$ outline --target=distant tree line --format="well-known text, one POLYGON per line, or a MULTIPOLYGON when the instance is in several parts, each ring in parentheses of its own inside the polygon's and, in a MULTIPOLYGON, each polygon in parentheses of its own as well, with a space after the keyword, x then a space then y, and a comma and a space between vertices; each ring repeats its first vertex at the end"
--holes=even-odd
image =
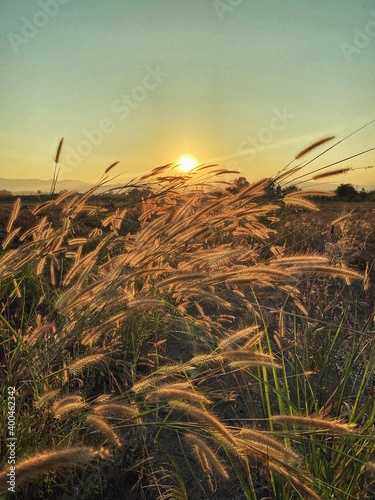
POLYGON ((375 190, 371 190, 367 192, 363 188, 359 191, 356 190, 352 184, 341 184, 334 190, 336 197, 339 201, 350 202, 375 201, 375 190))
MULTIPOLYGON (((375 201, 375 190, 367 191, 363 188, 358 192, 352 184, 340 184, 334 191, 336 201, 351 202, 375 201)), ((287 194, 291 192, 299 190, 298 186, 292 185, 282 188, 270 180, 267 194, 272 197, 272 195, 279 197, 287 194)), ((249 186, 250 184, 245 177, 240 177, 235 179, 232 186, 226 189, 234 194, 249 186)))

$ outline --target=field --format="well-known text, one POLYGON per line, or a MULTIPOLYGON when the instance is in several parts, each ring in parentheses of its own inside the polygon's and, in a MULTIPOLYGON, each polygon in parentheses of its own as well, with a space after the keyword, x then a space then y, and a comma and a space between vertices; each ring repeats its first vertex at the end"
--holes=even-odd
MULTIPOLYGON (((85 194, 64 193, 39 203, 3 201, 0 207, 2 249, 0 253, 1 299, 0 317, 2 406, 1 424, 9 440, 1 442, 1 487, 12 498, 147 499, 370 499, 375 497, 374 317, 375 203, 339 203, 326 198, 326 194, 298 191, 283 193, 275 189, 275 180, 266 179, 239 189, 235 184, 219 184, 223 172, 214 167, 201 167, 184 176, 167 166, 155 169, 116 195, 95 196, 95 189, 85 194)), ((108 168, 101 184, 108 180, 108 168)))

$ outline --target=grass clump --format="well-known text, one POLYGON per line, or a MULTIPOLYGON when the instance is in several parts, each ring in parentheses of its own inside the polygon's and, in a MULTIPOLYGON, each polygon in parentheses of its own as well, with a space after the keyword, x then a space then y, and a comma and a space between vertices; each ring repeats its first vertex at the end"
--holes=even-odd
MULTIPOLYGON (((106 185, 111 165, 97 186, 83 195, 71 192, 54 196, 63 141, 59 142, 51 199, 33 209, 37 222, 25 231, 16 226, 21 202, 15 202, 0 253, 1 299, 0 322, 2 389, 5 395, 8 386, 16 388, 17 498, 43 498, 79 495, 83 498, 120 498, 125 492, 140 498, 223 498, 229 495, 252 499, 265 495, 280 499, 303 498, 357 498, 360 491, 372 491, 374 417, 372 315, 363 314, 362 274, 324 251, 310 248, 306 253, 297 239, 299 228, 282 228, 296 212, 319 209, 316 199, 326 193, 308 191, 283 193, 276 187, 303 167, 286 167, 274 177, 238 189, 220 179, 228 173, 213 166, 201 166, 181 176, 172 165, 162 166, 123 187, 109 208, 95 196, 96 189, 106 185), (352 296, 350 313, 342 304, 352 296), (135 188, 141 196, 130 199, 135 188), (200 471, 190 464, 200 463, 200 471)), ((299 160, 333 138, 327 137, 306 148, 294 158, 299 160)), ((9 470, 7 448, 2 444, 2 480, 9 470)), ((6 428, 6 412, 2 412, 2 427, 6 428)), ((5 493, 8 485, 3 481, 0 486, 5 493)))

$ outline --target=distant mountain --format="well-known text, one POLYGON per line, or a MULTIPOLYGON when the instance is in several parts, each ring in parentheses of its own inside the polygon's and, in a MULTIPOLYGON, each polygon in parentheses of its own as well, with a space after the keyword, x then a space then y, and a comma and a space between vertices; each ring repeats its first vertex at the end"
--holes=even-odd
MULTIPOLYGON (((52 185, 52 180, 30 179, 8 179, 0 178, 0 190, 6 190, 11 192, 14 194, 31 194, 39 191, 42 193, 49 193, 52 185)), ((56 187, 56 192, 59 192, 63 190, 74 190, 80 192, 86 191, 92 187, 92 184, 83 181, 75 180, 59 180, 56 187)))
MULTIPOLYGON (((39 191, 42 193, 49 193, 51 188, 52 180, 30 179, 10 179, 0 178, 0 190, 6 190, 11 192, 15 195, 28 195, 37 193, 39 191)), ((60 191, 67 190, 71 190, 80 192, 84 192, 93 187, 93 185, 84 181, 76 180, 58 180, 55 192, 59 193, 60 191)), ((332 184, 321 184, 317 185, 313 183, 305 183, 302 189, 312 189, 333 191, 340 183, 336 185, 332 184)), ((104 188, 98 189, 99 193, 112 188, 119 187, 126 183, 120 183, 116 184, 106 184, 104 188)), ((354 186, 355 188, 359 190, 363 187, 367 192, 375 189, 373 184, 354 186)))

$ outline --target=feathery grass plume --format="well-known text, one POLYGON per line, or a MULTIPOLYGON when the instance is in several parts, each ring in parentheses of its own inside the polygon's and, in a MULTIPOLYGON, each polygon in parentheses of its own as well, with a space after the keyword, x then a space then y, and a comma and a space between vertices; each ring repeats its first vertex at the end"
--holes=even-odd
POLYGON ((242 451, 240 444, 237 439, 238 438, 232 439, 234 438, 233 434, 229 439, 222 433, 215 430, 210 431, 210 435, 217 443, 217 444, 225 449, 225 451, 236 457, 240 459, 243 463, 248 465, 248 458, 247 454, 242 451))
POLYGON ((295 452, 291 448, 287 448, 284 443, 278 440, 267 432, 254 429, 242 428, 239 433, 238 436, 246 447, 246 441, 250 442, 250 445, 255 447, 260 443, 267 448, 269 448, 269 454, 272 455, 272 450, 275 450, 283 455, 282 461, 289 464, 294 464, 302 458, 295 452))
POLYGON ((10 216, 6 229, 7 233, 11 233, 10 232, 12 229, 14 222, 18 216, 20 210, 21 204, 21 198, 17 198, 14 203, 13 206, 12 212, 11 212, 10 216))
POLYGON ((126 305, 130 308, 151 307, 165 307, 166 303, 165 301, 161 299, 147 298, 142 298, 140 299, 136 299, 130 300, 126 305))
POLYGON ((267 286, 272 283, 279 282, 280 279, 287 280, 292 278, 286 270, 278 269, 274 267, 261 265, 255 265, 245 269, 239 269, 238 271, 232 272, 225 278, 227 283, 241 284, 252 283, 256 283, 262 286, 267 286))
POLYGON ((118 435, 113 429, 103 418, 94 415, 90 415, 86 417, 86 421, 90 428, 91 428, 97 432, 100 432, 116 446, 116 447, 121 448, 123 447, 120 437, 118 435))
POLYGON ((52 202, 54 205, 58 205, 64 201, 71 196, 76 196, 76 191, 70 190, 67 191, 62 193, 52 202))
POLYGON ((294 273, 311 273, 322 274, 331 276, 335 276, 343 278, 348 285, 352 279, 359 280, 363 281, 363 277, 361 274, 344 267, 337 267, 329 265, 316 265, 310 264, 304 265, 301 263, 299 267, 294 270, 294 273))
POLYGON ((98 325, 98 330, 102 332, 106 332, 107 330, 111 330, 111 328, 116 327, 118 326, 120 322, 124 320, 128 315, 128 311, 125 310, 118 313, 111 314, 111 315, 107 320, 101 321, 99 327, 98 325))
POLYGON ((56 281, 55 268, 53 264, 53 262, 51 259, 50 266, 50 280, 51 284, 55 286, 56 285, 56 281))
MULTIPOLYGON (((94 459, 99 457, 103 458, 103 454, 90 447, 80 446, 39 453, 26 459, 22 459, 16 463, 16 475, 17 487, 23 484, 31 481, 41 475, 69 467, 84 466, 94 459)), ((9 464, 0 473, 0 490, 5 491, 9 486, 7 483, 9 471, 9 464)))
POLYGON ((90 240, 101 237, 103 233, 103 231, 99 228, 95 228, 90 231, 88 238, 90 240))
POLYGON ((282 350, 282 340, 285 336, 285 323, 284 318, 285 318, 283 309, 282 308, 279 312, 278 331, 274 331, 274 338, 277 345, 280 350, 282 350))
POLYGON ((273 423, 282 424, 293 426, 310 427, 320 430, 325 430, 336 433, 345 433, 352 432, 356 425, 355 423, 346 423, 337 419, 324 419, 317 417, 302 416, 284 415, 276 415, 270 417, 273 423))
POLYGON ((162 165, 164 166, 155 167, 151 172, 140 177, 140 181, 144 181, 145 180, 153 177, 157 174, 159 174, 163 172, 165 172, 165 170, 169 168, 173 165, 171 162, 170 164, 162 165))
POLYGON ((59 143, 54 160, 56 164, 57 163, 59 162, 59 161, 62 148, 64 140, 64 138, 62 138, 59 143))
POLYGON ((314 491, 309 483, 311 483, 311 479, 305 474, 301 474, 297 469, 287 469, 281 466, 270 461, 267 466, 273 471, 285 478, 292 484, 296 487, 297 490, 303 494, 304 499, 309 500, 322 500, 322 498, 314 491))
POLYGON ((128 419, 132 419, 138 417, 139 413, 139 409, 135 405, 123 404, 108 402, 110 403, 105 403, 94 405, 93 411, 98 414, 103 416, 110 415, 124 417, 128 419))
POLYGON ((81 339, 82 345, 90 347, 93 347, 95 344, 100 338, 101 337, 103 332, 102 332, 98 329, 94 330, 86 329, 81 335, 81 339))
POLYGON ((64 140, 64 138, 62 138, 59 143, 56 154, 54 160, 55 163, 53 177, 51 185, 50 194, 50 196, 54 194, 57 182, 60 169, 58 164, 64 140))
POLYGON ((109 166, 108 166, 104 172, 104 174, 108 174, 118 163, 119 165, 119 161, 117 161, 113 163, 109 166))
POLYGON ((333 197, 336 195, 335 194, 329 191, 313 190, 299 190, 288 193, 286 196, 289 198, 297 197, 298 198, 302 196, 305 197, 333 197))
POLYGON ((77 395, 70 395, 62 398, 54 402, 53 407, 52 405, 52 410, 55 414, 59 412, 60 408, 62 408, 67 405, 74 404, 83 404, 83 400, 81 396, 77 395))
POLYGON ((47 259, 45 255, 44 257, 40 258, 37 263, 35 270, 37 276, 42 275, 47 259))
POLYGON ((210 303, 214 304, 217 306, 221 306, 229 310, 233 309, 232 304, 218 295, 199 288, 182 288, 174 293, 174 297, 179 299, 186 298, 198 297, 205 300, 210 303))
POLYGON ((334 137, 336 136, 328 136, 316 141, 299 152, 295 157, 295 159, 299 159, 318 147, 336 138, 334 137))
POLYGON ((60 405, 60 406, 57 411, 53 412, 56 419, 60 419, 64 417, 67 413, 77 412, 86 408, 86 404, 82 401, 80 402, 74 402, 63 405, 60 405))
POLYGON ((260 342, 264 336, 264 332, 260 332, 255 335, 253 335, 248 341, 247 340, 243 346, 243 349, 247 350, 252 349, 254 348, 256 344, 260 344, 260 342))
POLYGON ((267 368, 278 369, 282 368, 282 365, 276 363, 271 361, 268 362, 262 359, 256 359, 255 357, 250 359, 239 359, 229 362, 228 365, 231 368, 235 370, 250 369, 250 368, 261 367, 267 368))
POLYGON ((184 436, 187 443, 191 445, 202 467, 205 472, 213 472, 213 470, 221 476, 228 480, 230 477, 224 465, 218 458, 213 450, 209 446, 206 442, 195 435, 190 433, 189 433, 184 436))
POLYGON ((300 266, 301 264, 306 266, 311 265, 321 265, 328 264, 329 262, 328 258, 324 256, 313 254, 306 255, 296 255, 285 257, 279 257, 271 263, 272 266, 280 267, 287 266, 287 267, 292 266, 300 266))
POLYGON ((193 196, 186 202, 181 204, 181 208, 177 210, 176 211, 172 218, 172 222, 177 222, 186 218, 187 217, 191 216, 193 212, 193 209, 200 203, 202 199, 202 194, 198 194, 193 196))
MULTIPOLYGON (((332 176, 343 174, 348 172, 348 171, 352 170, 352 169, 348 167, 346 168, 337 169, 326 172, 312 176, 312 180, 316 180, 332 176)), ((334 195, 333 193, 330 195, 334 195)))
POLYGON ((301 196, 299 197, 295 196, 291 197, 287 195, 283 198, 283 202, 284 202, 286 206, 291 206, 299 208, 302 208, 313 211, 319 211, 319 207, 314 203, 308 200, 307 200, 301 196))
POLYGON ((13 240, 16 235, 18 234, 21 229, 19 226, 18 228, 16 228, 7 234, 2 243, 2 248, 5 249, 8 247, 13 240))
POLYGON ((202 278, 202 272, 198 272, 200 273, 196 273, 176 274, 157 283, 158 287, 161 287, 176 283, 181 283, 186 281, 190 281, 199 280, 202 278))
POLYGON ((51 402, 60 393, 60 389, 55 389, 44 394, 34 401, 34 407, 37 408, 41 408, 45 406, 51 402))
POLYGON ((80 359, 79 359, 72 364, 66 367, 66 369, 70 371, 71 374, 76 374, 80 372, 85 368, 90 365, 99 361, 104 360, 102 359, 108 355, 103 353, 104 354, 97 354, 86 356, 80 359))
POLYGON ((88 242, 88 238, 78 237, 76 238, 72 238, 68 240, 68 245, 71 246, 77 246, 86 244, 88 242))
MULTIPOLYGON (((33 209, 31 213, 34 215, 36 215, 43 211, 46 208, 48 208, 55 205, 55 201, 53 200, 49 200, 51 201, 47 201, 38 205, 33 209)), ((48 217, 44 216, 41 222, 46 222, 48 217)), ((35 230, 35 228, 31 228, 34 230, 35 230)))
MULTIPOLYGON (((221 350, 229 348, 234 344, 239 344, 237 343, 243 340, 248 339, 249 335, 253 333, 254 331, 258 330, 258 326, 251 326, 234 333, 230 333, 227 337, 218 343, 218 349, 221 350)), ((253 341, 254 346, 260 339, 263 335, 263 333, 256 334, 250 339, 247 341, 253 341)))
POLYGON ((217 416, 207 410, 203 410, 192 405, 178 400, 170 400, 168 403, 172 408, 177 410, 182 411, 195 420, 203 423, 209 427, 213 430, 221 434, 233 445, 237 447, 237 443, 234 437, 226 426, 220 420, 217 416))
POLYGON ((99 405, 102 404, 107 403, 113 400, 113 395, 111 394, 101 394, 95 398, 94 403, 99 405))
POLYGON ((267 365, 275 366, 273 362, 274 361, 272 356, 268 354, 242 348, 238 349, 226 350, 221 353, 221 356, 225 359, 231 362, 235 362, 242 361, 251 363, 252 362, 257 362, 257 364, 263 362, 267 365))
POLYGON ((191 369, 197 369, 197 368, 210 363, 220 362, 223 360, 222 359, 221 355, 214 351, 211 351, 213 352, 203 354, 199 354, 195 356, 189 361, 189 365, 191 369))
POLYGON ((252 440, 246 440, 238 438, 238 445, 241 450, 241 452, 251 457, 252 456, 260 460, 268 465, 271 463, 277 464, 281 463, 289 467, 296 465, 296 459, 294 455, 288 452, 286 448, 282 449, 278 446, 274 446, 270 443, 265 443, 260 440, 250 439, 252 440))
POLYGON ((155 388, 151 393, 147 395, 145 399, 148 401, 152 401, 160 399, 166 400, 175 399, 181 399, 192 404, 210 404, 211 402, 206 396, 198 392, 194 392, 192 386, 188 385, 187 387, 181 388, 181 384, 175 384, 171 383, 160 387, 155 388))
MULTIPOLYGON (((132 391, 136 393, 141 393, 146 392, 149 390, 153 390, 164 380, 166 376, 170 375, 170 373, 162 373, 158 375, 152 375, 141 380, 135 383, 132 387, 132 391)), ((181 382, 179 383, 174 383, 174 386, 182 390, 187 389, 191 387, 191 382, 181 382)), ((172 366, 171 374, 173 375, 177 373, 177 368, 181 368, 177 364, 172 366)))

